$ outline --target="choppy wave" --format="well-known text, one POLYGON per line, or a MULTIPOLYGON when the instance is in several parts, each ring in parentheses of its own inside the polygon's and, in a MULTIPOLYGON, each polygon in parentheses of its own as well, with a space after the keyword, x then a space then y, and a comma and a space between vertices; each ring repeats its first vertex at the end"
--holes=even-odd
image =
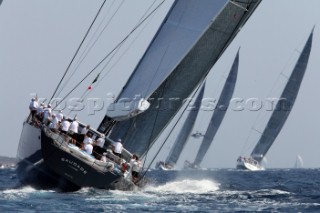
POLYGON ((197 180, 185 179, 187 180, 173 181, 169 182, 163 185, 155 186, 150 186, 145 189, 147 191, 159 192, 164 193, 169 193, 180 194, 187 193, 200 194, 213 192, 219 190, 219 184, 211 180, 197 180))
POLYGON ((9 187, 16 185, 17 181, 13 170, 0 170, 0 178, 5 181, 0 182, 0 204, 2 212, 14 211, 19 212, 27 210, 31 212, 101 212, 194 212, 248 212, 252 211, 277 212, 319 212, 320 208, 320 169, 308 170, 268 170, 260 172, 247 172, 224 169, 197 171, 178 171, 168 172, 150 171, 147 176, 155 181, 146 188, 134 191, 112 191, 90 188, 83 188, 78 191, 70 193, 58 193, 53 191, 39 190, 29 187, 9 187))

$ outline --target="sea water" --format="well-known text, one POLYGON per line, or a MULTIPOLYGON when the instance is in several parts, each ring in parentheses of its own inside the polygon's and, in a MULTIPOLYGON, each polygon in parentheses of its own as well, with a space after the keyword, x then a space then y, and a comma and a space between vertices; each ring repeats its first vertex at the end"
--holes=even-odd
POLYGON ((20 186, 16 173, 15 168, 0 169, 0 206, 1 212, 116 212, 254 212, 258 211, 267 212, 320 212, 320 169, 272 169, 254 172, 231 169, 198 170, 188 171, 162 171, 152 170, 147 173, 150 183, 144 189, 135 191, 113 191, 90 188, 84 188, 78 191, 70 193, 59 193, 52 190, 37 190, 27 186, 20 186))

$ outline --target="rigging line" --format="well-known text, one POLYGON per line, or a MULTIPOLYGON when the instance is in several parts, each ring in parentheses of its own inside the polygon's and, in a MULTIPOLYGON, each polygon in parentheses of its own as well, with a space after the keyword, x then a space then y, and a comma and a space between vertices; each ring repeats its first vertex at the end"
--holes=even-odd
MULTIPOLYGON (((93 35, 89 42, 88 43, 84 51, 80 57, 78 58, 82 58, 86 57, 86 56, 91 49, 96 43, 99 38, 100 38, 102 34, 105 30, 110 24, 113 19, 118 11, 119 11, 122 6, 124 2, 124 0, 122 0, 122 1, 118 7, 113 13, 110 18, 107 22, 106 24, 100 32, 96 39, 91 46, 89 50, 89 48, 90 42, 91 44, 94 38, 98 33, 98 30, 101 28, 102 24, 105 20, 110 11, 113 6, 115 2, 115 0, 113 0, 112 4, 111 5, 108 10, 107 12, 106 10, 106 15, 100 23, 93 35), (87 54, 84 56, 85 52, 87 54)), ((82 62, 81 60, 80 64, 82 62)))
MULTIPOLYGON (((91 93, 94 88, 93 88, 89 90, 87 89, 84 91, 80 99, 81 101, 85 99, 83 98, 85 98, 91 93)), ((118 48, 113 54, 113 56, 109 59, 107 63, 101 70, 98 75, 100 75, 102 72, 106 67, 108 65, 112 58, 117 52, 120 48, 118 48)), ((66 115, 70 116, 68 115, 71 113, 72 109, 69 109, 69 113, 66 115)), ((98 86, 102 79, 97 82, 97 86, 96 87, 98 86)), ((109 73, 108 71, 107 75, 109 73)))
MULTIPOLYGON (((155 126, 159 113, 160 109, 158 109, 154 121, 152 128, 151 135, 150 133, 149 139, 148 148, 144 158, 144 162, 142 168, 143 168, 145 164, 147 159, 148 153, 149 152, 152 141, 151 140, 155 126)), ((141 179, 139 180, 143 179, 147 172, 153 162, 154 158, 150 164, 149 164, 147 168, 144 172, 144 174, 143 174, 141 179)), ((162 95, 163 95, 164 92, 166 88, 165 88, 161 91, 162 95)), ((160 149, 161 151, 162 146, 160 149)), ((159 105, 160 107, 160 104, 159 105)), ((157 154, 156 155, 157 157, 157 154)))
POLYGON ((97 13, 95 17, 87 31, 79 46, 74 55, 61 79, 54 92, 52 96, 49 101, 50 104, 50 102, 55 95, 59 87, 68 71, 70 67, 78 53, 81 47, 88 35, 97 18, 101 11, 106 1, 107 0, 104 0, 97 13))
MULTIPOLYGON (((90 90, 86 89, 86 90, 82 95, 80 98, 80 101, 83 101, 85 96, 89 93, 90 93, 90 90)), ((69 118, 69 116, 73 110, 74 109, 70 108, 72 109, 68 108, 69 112, 66 114, 69 118)))
POLYGON ((156 10, 160 8, 160 6, 166 1, 164 0, 149 14, 143 19, 141 23, 140 23, 135 27, 134 27, 128 35, 117 45, 95 66, 86 76, 77 84, 75 86, 70 92, 66 94, 64 98, 60 100, 57 104, 53 109, 53 110, 63 101, 78 87, 81 83, 105 61, 114 51, 128 39, 133 32, 137 30, 139 26, 147 20, 156 10))
MULTIPOLYGON (((170 47, 173 40, 171 40, 169 44, 166 46, 165 51, 162 56, 160 62, 157 67, 156 70, 158 71, 154 72, 153 76, 150 81, 148 85, 148 89, 146 91, 144 95, 144 98, 146 98, 147 92, 149 92, 150 89, 152 84, 153 83, 155 79, 157 74, 158 74, 159 68, 162 62, 163 61, 166 54, 170 47)), ((181 23, 181 21, 183 18, 185 14, 185 10, 180 16, 178 22, 179 23, 181 23)), ((179 25, 178 23, 175 27, 174 33, 176 33, 177 30, 179 26, 179 25)), ((175 65, 171 71, 175 69, 176 68, 175 65)), ((187 6, 188 5, 184 6, 187 7, 187 6)), ((186 9, 185 7, 184 9, 186 9)))
MULTIPOLYGON (((151 20, 149 20, 149 23, 146 24, 137 35, 136 37, 128 46, 124 51, 124 52, 117 60, 102 77, 101 80, 98 81, 96 87, 98 87, 98 86, 109 73, 110 75, 111 70, 117 65, 127 51, 131 48, 134 43, 138 38, 141 34, 147 25, 149 24, 151 20)), ((122 45, 121 45, 109 59, 107 64, 103 67, 100 73, 109 65, 111 61, 119 50, 120 50, 122 45)), ((149 7, 148 12, 150 9, 157 0, 155 0, 153 4, 149 7)), ((145 13, 140 20, 140 22, 143 18, 147 13, 145 13)), ((85 97, 88 95, 91 91, 88 93, 87 93, 85 97)))
MULTIPOLYGON (((109 74, 112 69, 121 59, 124 55, 137 39, 141 34, 145 28, 150 22, 152 20, 149 20, 149 21, 141 30, 138 34, 137 36, 125 50, 124 52, 119 58, 110 68, 108 72, 97 82, 96 87, 100 84, 105 77, 109 74)), ((122 43, 119 47, 113 54, 109 59, 105 66, 102 68, 99 74, 101 74, 110 63, 111 61, 119 50, 120 50, 123 44, 122 43)), ((145 17, 152 7, 156 2, 158 0, 154 0, 152 4, 149 7, 145 13, 143 14, 138 23, 145 17)), ((83 93, 80 99, 81 100, 83 100, 85 98, 91 93, 94 88, 92 90, 88 90, 86 89, 83 93)), ((73 109, 69 109, 69 111, 67 115, 68 116, 71 114, 72 110, 73 109)))
MULTIPOLYGON (((115 16, 115 14, 119 11, 122 6, 124 2, 124 0, 122 0, 122 1, 107 23, 98 36, 89 49, 89 45, 92 41, 92 40, 97 33, 98 30, 101 26, 105 18, 103 20, 100 24, 98 28, 93 35, 87 46, 81 56, 80 57, 81 58, 81 62, 79 58, 78 64, 75 68, 72 74, 64 84, 62 88, 60 90, 58 94, 60 94, 72 77, 73 76, 75 72, 79 67, 91 50, 96 43, 99 38, 100 38, 102 34, 109 25, 115 16)), ((137 25, 135 26, 139 25, 139 24, 147 14, 156 2, 158 0, 154 0, 153 2, 146 11, 140 19, 137 25)), ((109 60, 108 65, 115 55, 114 53, 113 55, 109 60)), ((108 11, 110 11, 110 9, 113 5, 115 1, 114 0, 111 6, 108 11)), ((120 49, 122 45, 120 45, 119 48, 120 49)), ((117 49, 116 53, 118 51, 117 49)), ((100 74, 102 72, 101 70, 100 74)), ((104 78, 103 76, 102 80, 104 78)), ((104 69, 106 66, 103 68, 104 69)))
POLYGON ((110 8, 109 9, 106 13, 107 14, 104 18, 100 23, 100 24, 94 33, 87 45, 83 52, 80 56, 78 61, 76 67, 74 68, 72 73, 64 83, 58 94, 59 95, 62 91, 73 76, 86 57, 90 52, 95 45, 98 40, 101 36, 102 34, 109 25, 115 16, 115 15, 120 9, 124 2, 124 0, 122 0, 121 4, 118 7, 106 24, 100 33, 96 38, 94 42, 92 42, 103 22, 107 16, 110 10, 114 3, 114 0, 110 8))
MULTIPOLYGON (((181 119, 189 105, 194 96, 195 96, 203 84, 204 81, 205 83, 206 78, 204 78, 201 82, 196 90, 192 96, 192 98, 188 99, 190 101, 186 105, 184 109, 177 120, 175 121, 174 125, 171 129, 169 133, 162 144, 161 145, 155 156, 153 158, 149 165, 145 171, 142 177, 144 177, 146 173, 149 169, 156 158, 164 146, 168 139, 171 135, 173 131, 176 127, 178 123, 181 119)), ((147 156, 147 154, 145 157, 146 160, 147 156)))

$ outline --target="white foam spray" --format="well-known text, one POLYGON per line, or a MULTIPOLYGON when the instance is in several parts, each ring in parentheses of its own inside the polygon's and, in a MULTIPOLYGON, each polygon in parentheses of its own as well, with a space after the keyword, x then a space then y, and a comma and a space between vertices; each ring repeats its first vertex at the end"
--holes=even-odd
POLYGON ((207 179, 202 180, 198 180, 184 179, 186 180, 182 180, 169 182, 163 185, 157 186, 148 186, 145 191, 151 191, 163 193, 178 193, 176 194, 191 193, 198 194, 211 193, 215 191, 219 190, 219 184, 211 180, 205 180, 207 179))

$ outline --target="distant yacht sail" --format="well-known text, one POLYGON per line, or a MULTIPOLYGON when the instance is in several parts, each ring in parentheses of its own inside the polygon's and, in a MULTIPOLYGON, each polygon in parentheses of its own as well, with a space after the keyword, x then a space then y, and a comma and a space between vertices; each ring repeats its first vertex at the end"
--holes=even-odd
POLYGON ((279 133, 284 125, 289 115, 294 104, 304 75, 308 64, 310 52, 311 52, 313 33, 313 29, 306 43, 294 68, 280 97, 281 97, 277 104, 275 109, 272 114, 257 144, 254 148, 251 154, 250 158, 243 157, 239 157, 237 161, 237 168, 243 169, 256 170, 262 170, 263 168, 260 163, 274 142, 279 133))
POLYGON ((294 168, 298 169, 299 168, 303 168, 303 164, 304 165, 302 157, 299 155, 297 155, 296 158, 294 166, 294 168))
POLYGON ((192 167, 198 168, 200 165, 210 146, 221 124, 226 112, 228 107, 234 91, 237 78, 239 62, 239 51, 238 51, 233 63, 226 81, 217 104, 217 108, 215 109, 210 121, 209 125, 204 136, 201 144, 193 164, 184 164, 187 165, 192 165, 192 167))
POLYGON ((200 91, 195 101, 194 105, 194 109, 191 110, 188 115, 171 149, 169 154, 164 162, 161 161, 157 163, 156 168, 162 169, 165 170, 169 170, 173 169, 179 158, 183 150, 192 130, 196 120, 199 111, 201 107, 201 101, 202 101, 205 88, 205 82, 202 86, 200 91))

